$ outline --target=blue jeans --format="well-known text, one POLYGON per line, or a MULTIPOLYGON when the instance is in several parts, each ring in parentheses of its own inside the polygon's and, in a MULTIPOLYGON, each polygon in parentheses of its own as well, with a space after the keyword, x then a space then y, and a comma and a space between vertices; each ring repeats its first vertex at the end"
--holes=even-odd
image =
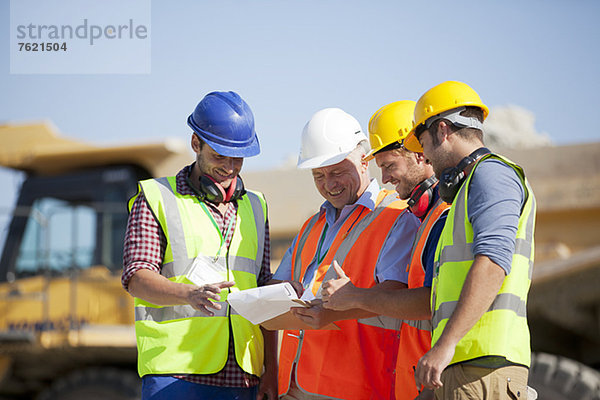
POLYGON ((179 399, 192 400, 232 399, 233 400, 255 400, 257 395, 258 386, 249 388, 211 386, 207 385, 199 384, 168 376, 147 375, 142 378, 142 400, 175 400, 179 399))

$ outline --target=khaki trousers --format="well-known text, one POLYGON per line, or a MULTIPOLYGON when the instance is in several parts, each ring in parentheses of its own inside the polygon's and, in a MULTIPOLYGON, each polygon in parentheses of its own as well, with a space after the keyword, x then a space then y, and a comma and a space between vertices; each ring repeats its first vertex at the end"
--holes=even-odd
POLYGON ((523 366, 508 366, 495 369, 471 366, 464 364, 456 364, 445 369, 441 377, 443 386, 435 391, 435 398, 438 400, 463 400, 467 399, 488 400, 527 400, 527 391, 528 369, 523 366))

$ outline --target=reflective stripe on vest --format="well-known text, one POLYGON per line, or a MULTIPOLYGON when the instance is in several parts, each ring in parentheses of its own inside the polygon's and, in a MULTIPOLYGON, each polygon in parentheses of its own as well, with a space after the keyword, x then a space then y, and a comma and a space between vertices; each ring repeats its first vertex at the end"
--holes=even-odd
MULTIPOLYGON (((322 282, 338 278, 335 270, 329 265, 335 260, 340 266, 344 263, 347 256, 356 243, 359 237, 364 231, 389 205, 398 200, 394 195, 386 195, 379 203, 374 210, 368 213, 356 223, 352 229, 345 233, 341 233, 345 237, 336 249, 330 248, 330 251, 318 268, 321 272, 321 279, 315 280, 314 285, 318 286, 317 289, 317 297, 321 297, 321 288, 322 282), (331 250, 335 250, 334 256, 330 258, 331 250)), ((372 277, 374 283, 376 280, 376 274, 374 267, 372 277)), ((348 219, 352 218, 349 215, 348 219)))
MULTIPOLYGON (((292 277, 297 281, 302 283, 300 277, 304 277, 307 268, 314 260, 316 256, 316 251, 314 251, 326 225, 326 217, 325 213, 317 213, 304 224, 299 233, 297 242, 292 254, 292 277), (310 251, 303 251, 306 247, 310 251)), ((348 215, 340 228, 329 249, 326 257, 321 263, 315 275, 315 281, 311 289, 316 296, 325 273, 327 269, 322 267, 330 265, 331 261, 326 262, 352 231, 360 233, 361 231, 357 229, 357 224, 363 218, 367 217, 368 213, 365 213, 366 207, 362 206, 358 206, 348 215), (338 232, 345 232, 342 235, 338 232)), ((397 200, 390 196, 392 192, 385 190, 381 190, 377 197, 375 211, 378 205, 384 207, 397 200)))
MULTIPOLYGON (((201 275, 203 265, 208 265, 223 276, 223 280, 234 280, 237 284, 231 289, 242 290, 254 287, 261 267, 264 249, 266 206, 262 195, 249 191, 239 200, 235 227, 229 249, 221 248, 221 237, 207 212, 203 210, 196 196, 182 195, 176 192, 176 177, 143 180, 139 185, 139 192, 143 194, 154 216, 165 235, 167 242, 161 274, 171 281, 180 283, 191 284, 186 275, 198 260, 201 275)), ((226 301, 228 291, 223 291, 219 303, 222 310, 214 310, 214 316, 208 316, 187 305, 161 307, 139 299, 135 299, 136 332, 138 340, 138 369, 141 376, 148 374, 211 374, 220 371, 225 365, 228 354, 230 324, 233 336, 236 360, 244 371, 258 376, 262 373, 264 353, 262 335, 259 327, 252 324, 231 310, 226 301)))
POLYGON ((450 205, 446 203, 440 198, 431 209, 421 224, 416 234, 410 257, 409 271, 413 271, 414 266, 418 267, 417 271, 413 272, 413 276, 418 271, 420 276, 416 279, 421 281, 420 285, 412 286, 413 287, 420 287, 425 276, 425 267, 422 262, 423 253, 425 249, 429 236, 433 227, 437 221, 450 206, 450 205))
POLYGON ((432 292, 433 326, 432 345, 436 343, 457 304, 465 279, 474 259, 472 251, 473 230, 468 218, 468 197, 469 183, 479 163, 488 158, 494 158, 502 161, 513 168, 521 179, 525 194, 525 199, 518 225, 514 252, 512 260, 511 271, 505 278, 501 288, 491 306, 475 325, 463 338, 456 347, 453 363, 490 355, 506 357, 511 362, 528 366, 530 362, 529 334, 526 315, 526 301, 531 279, 534 258, 533 241, 535 218, 535 198, 522 170, 519 166, 500 156, 492 154, 482 157, 472 170, 459 191, 454 203, 451 208, 436 251, 436 262, 434 268, 434 280, 432 292))
MULTIPOLYGON (((426 269, 423 263, 423 254, 432 229, 437 221, 451 206, 439 199, 438 200, 418 229, 413 247, 411 251, 409 269, 408 288, 415 288, 422 287, 424 282, 426 269)), ((406 320, 403 322, 413 327, 422 326, 426 326, 425 330, 431 332, 431 321, 428 319, 426 324, 422 324, 421 321, 410 321, 406 320)))
MULTIPOLYGON (((337 321, 340 331, 307 330, 303 331, 284 331, 280 357, 279 390, 281 395, 288 391, 293 365, 296 365, 296 383, 303 392, 343 399, 388 398, 393 396, 394 369, 398 347, 400 321, 392 318, 379 316, 360 320, 337 321)), ((361 209, 348 216, 335 238, 325 258, 318 267, 316 288, 320 290, 321 282, 334 276, 335 272, 330 266, 333 260, 338 261, 355 284, 360 287, 369 287, 375 284, 375 268, 381 250, 393 226, 405 208, 405 203, 398 200, 394 192, 382 191, 373 211, 361 214, 361 209)), ((300 232, 293 255, 292 275, 301 281, 308 265, 314 260, 318 241, 325 223, 324 217, 317 214, 306 222, 300 232), (298 277, 297 270, 303 271, 298 277)))
MULTIPOLYGON (((395 201, 399 201, 394 193, 383 198, 378 207, 357 223, 355 229, 349 232, 345 240, 341 243, 334 256, 332 261, 335 260, 341 265, 345 263, 346 258, 351 250, 355 245, 359 237, 364 230, 377 219, 384 210, 395 201)), ((402 321, 398 319, 385 316, 376 316, 357 320, 358 323, 380 328, 385 329, 399 330, 402 321)), ((319 285, 318 296, 321 297, 321 283, 331 279, 336 279, 337 275, 333 267, 330 266, 319 285)), ((376 284, 376 271, 373 267, 373 284, 376 284)), ((388 234, 382 244, 386 241, 391 230, 388 230, 388 234)), ((376 265, 379 261, 378 257, 376 265)))
MULTIPOLYGON (((311 217, 302 229, 301 233, 298 238, 295 255, 293 262, 293 265, 300 266, 301 264, 301 256, 302 252, 301 249, 303 249, 309 236, 309 234, 313 229, 319 218, 319 214, 316 214, 312 217, 311 217), (297 250, 300 249, 300 251, 297 250)), ((301 268, 294 268, 292 279, 301 283, 301 276, 302 272, 301 268)))
MULTIPOLYGON (((412 400, 419 395, 415 383, 414 370, 419 360, 431 347, 431 320, 403 320, 402 324, 396 372, 395 395, 396 400, 412 400)), ((410 262, 407 267, 409 272, 408 289, 423 287, 426 269, 423 263, 423 255, 433 227, 438 220, 449 208, 448 204, 439 199, 428 212, 417 232, 411 253, 410 262)))

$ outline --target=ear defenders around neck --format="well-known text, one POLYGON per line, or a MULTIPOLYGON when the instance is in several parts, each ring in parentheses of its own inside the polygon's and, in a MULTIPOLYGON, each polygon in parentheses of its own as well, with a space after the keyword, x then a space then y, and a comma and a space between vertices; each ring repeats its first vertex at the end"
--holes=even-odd
POLYGON ((469 155, 462 159, 456 167, 447 168, 444 170, 439 178, 440 182, 439 193, 442 200, 450 204, 452 203, 466 176, 465 170, 470 165, 483 156, 491 153, 489 149, 483 147, 476 150, 469 155))
POLYGON ((215 204, 234 201, 242 197, 246 192, 243 182, 240 176, 236 176, 232 181, 230 185, 227 189, 223 188, 218 182, 208 175, 202 175, 199 179, 200 196, 202 200, 206 200, 215 204))
POLYGON ((428 178, 416 186, 413 190, 407 202, 409 208, 412 213, 419 218, 421 218, 426 215, 433 202, 433 189, 438 180, 434 175, 433 177, 428 178))

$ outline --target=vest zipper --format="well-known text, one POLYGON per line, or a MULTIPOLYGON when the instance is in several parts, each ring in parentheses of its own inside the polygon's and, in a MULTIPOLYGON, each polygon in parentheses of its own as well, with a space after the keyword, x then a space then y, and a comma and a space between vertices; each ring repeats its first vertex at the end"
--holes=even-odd
POLYGON ((289 333, 287 333, 288 336, 293 337, 299 339, 300 339, 303 337, 301 336, 296 335, 289 333))
POLYGON ((305 330, 301 329, 298 336, 290 333, 287 333, 287 335, 297 338, 299 341, 297 349, 296 355, 293 362, 293 367, 296 365, 299 359, 301 352, 302 345, 303 343, 304 331, 305 330))
POLYGON ((299 387, 298 385, 297 372, 296 367, 298 363, 300 357, 302 345, 303 344, 304 330, 302 329, 300 330, 299 331, 299 335, 295 335, 290 333, 287 333, 288 336, 294 337, 298 339, 299 341, 297 349, 296 355, 292 364, 291 372, 291 376, 293 376, 297 387, 299 387))

